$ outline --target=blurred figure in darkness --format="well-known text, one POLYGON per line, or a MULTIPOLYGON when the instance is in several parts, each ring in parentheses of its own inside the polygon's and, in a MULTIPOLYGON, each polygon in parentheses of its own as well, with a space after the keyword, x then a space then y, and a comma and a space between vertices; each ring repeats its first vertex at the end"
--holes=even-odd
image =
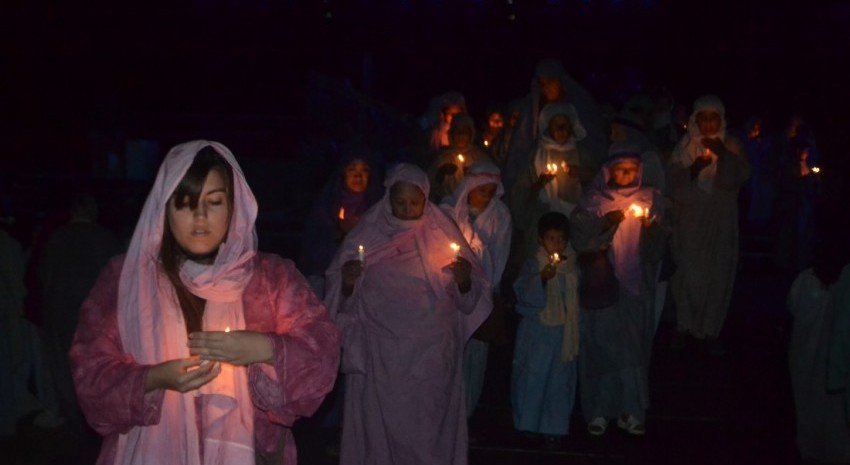
POLYGON ((756 233, 763 232, 770 226, 773 213, 779 174, 779 160, 772 138, 765 131, 763 120, 760 116, 752 116, 748 120, 743 129, 741 136, 748 159, 752 168, 752 175, 744 187, 742 196, 747 224, 752 231, 756 233))
POLYGON ((812 147, 803 139, 798 139, 789 146, 794 161, 783 168, 780 175, 779 186, 780 191, 777 211, 778 221, 778 235, 776 243, 776 262, 779 267, 795 274, 811 265, 815 243, 819 240, 816 221, 823 188, 821 178, 820 169, 812 159, 812 147))
POLYGON ((481 160, 490 161, 485 151, 472 142, 475 140, 475 125, 473 119, 467 114, 460 114, 453 118, 449 134, 449 146, 439 151, 428 169, 428 173, 431 184, 431 200, 436 203, 451 195, 463 179, 470 166, 474 163, 481 160))

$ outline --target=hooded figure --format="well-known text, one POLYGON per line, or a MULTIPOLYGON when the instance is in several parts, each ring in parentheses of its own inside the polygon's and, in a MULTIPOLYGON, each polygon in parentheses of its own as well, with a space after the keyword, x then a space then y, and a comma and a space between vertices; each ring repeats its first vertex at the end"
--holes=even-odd
POLYGON ((80 320, 70 354, 79 403, 91 426, 105 438, 97 464, 179 464, 252 463, 268 460, 278 463, 296 464, 295 444, 290 429, 297 418, 312 414, 334 383, 338 358, 338 332, 323 306, 291 262, 274 255, 258 254, 255 224, 257 204, 232 153, 218 142, 194 141, 175 146, 165 157, 125 255, 112 260, 106 267, 82 307, 80 320))
POLYGON ((464 344, 491 311, 490 283, 458 228, 439 208, 427 201, 430 186, 426 174, 413 164, 399 164, 388 172, 385 184, 387 190, 382 200, 373 206, 347 236, 327 272, 328 289, 325 300, 343 333, 342 371, 346 376, 345 406, 340 461, 342 465, 383 464, 465 464, 467 460, 467 429, 462 386, 461 363, 464 344))
POLYGON ((588 431, 595 436, 604 433, 609 419, 617 417, 618 426, 631 434, 643 435, 646 410, 649 406, 648 379, 649 362, 655 327, 653 300, 656 274, 663 252, 666 232, 661 223, 664 213, 663 198, 658 188, 642 186, 642 161, 638 147, 627 144, 613 144, 610 150, 610 158, 583 196, 571 219, 573 231, 571 241, 578 253, 606 251, 619 285, 609 307, 593 309, 582 308, 582 320, 586 330, 579 355, 579 382, 584 417, 589 420, 588 431))
POLYGON ((429 180, 432 186, 431 198, 435 203, 439 203, 445 198, 453 193, 464 177, 466 172, 472 164, 480 160, 490 161, 489 157, 484 150, 474 144, 476 134, 474 121, 471 116, 464 114, 453 117, 449 134, 449 146, 439 151, 428 169, 429 180))
POLYGON ((723 352, 717 340, 727 313, 735 278, 738 255, 738 191, 750 175, 750 168, 739 139, 727 133, 724 105, 717 97, 708 95, 695 100, 687 131, 674 149, 669 168, 669 187, 672 200, 672 252, 677 268, 669 283, 676 306, 678 334, 674 340, 675 346, 680 346, 686 332, 698 339, 709 339, 715 346, 713 350, 719 354, 723 352))

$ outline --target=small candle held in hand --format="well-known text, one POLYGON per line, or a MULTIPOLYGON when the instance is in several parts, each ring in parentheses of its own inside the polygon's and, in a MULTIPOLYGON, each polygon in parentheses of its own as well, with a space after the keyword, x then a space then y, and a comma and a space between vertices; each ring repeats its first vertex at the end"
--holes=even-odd
POLYGON ((560 257, 558 253, 556 252, 557 253, 553 253, 550 257, 550 264, 552 265, 556 265, 559 263, 560 259, 560 257))
POLYGON ((462 165, 465 163, 465 159, 463 155, 462 154, 458 154, 457 157, 458 162, 462 165))
POLYGON ((460 251, 460 247, 457 243, 451 242, 450 247, 453 251, 453 260, 457 260, 460 251))
POLYGON ((358 260, 362 263, 364 262, 365 258, 365 250, 363 245, 358 245, 357 254, 358 252, 358 260))
POLYGON ((648 208, 642 208, 635 204, 630 205, 630 206, 628 210, 632 212, 635 218, 639 218, 643 216, 648 216, 648 208))
POLYGON ((339 211, 339 212, 338 216, 340 220, 346 219, 345 218, 345 212, 344 207, 341 207, 339 211))
POLYGON ((811 171, 815 173, 818 173, 822 170, 817 166, 815 166, 811 168, 811 171))

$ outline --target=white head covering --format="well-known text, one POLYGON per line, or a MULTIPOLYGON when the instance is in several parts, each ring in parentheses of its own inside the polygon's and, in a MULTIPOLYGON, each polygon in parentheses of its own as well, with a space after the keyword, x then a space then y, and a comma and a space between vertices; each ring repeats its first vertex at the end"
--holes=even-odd
MULTIPOLYGON (((721 125, 715 137, 725 142, 726 136, 726 129, 725 108, 722 102, 716 95, 706 95, 697 99, 694 103, 694 109, 689 119, 687 132, 674 149, 671 159, 671 163, 676 163, 686 168, 691 166, 696 159, 704 154, 707 149, 701 142, 703 137, 696 122, 697 114, 705 111, 718 113, 721 119, 721 125)), ((698 176, 698 185, 701 190, 709 193, 713 192, 717 168, 717 154, 711 153, 712 162, 708 166, 701 170, 698 176)))
MULTIPOLYGON (((565 162, 563 155, 556 156, 554 154, 577 150, 576 144, 586 136, 586 131, 578 117, 576 110, 571 104, 554 103, 545 105, 540 115, 540 126, 541 130, 538 139, 537 147, 533 157, 533 165, 536 173, 542 173, 547 171, 547 165, 553 163, 560 167, 562 162, 565 162), (573 135, 565 144, 559 144, 549 136, 548 131, 551 120, 558 115, 564 115, 568 117, 571 123, 573 135)), ((564 201, 558 196, 559 184, 557 177, 545 185, 539 192, 539 197, 542 202, 550 205, 553 210, 569 215, 575 205, 564 201)))
MULTIPOLYGON (((222 243, 212 265, 203 265, 187 260, 181 266, 180 279, 190 292, 207 300, 202 322, 205 330, 245 329, 241 294, 253 275, 253 262, 257 249, 255 222, 258 206, 232 153, 221 143, 199 140, 181 144, 171 149, 160 167, 155 183, 145 203, 127 251, 120 277, 117 307, 118 326, 124 350, 138 363, 152 365, 171 360, 189 357, 186 328, 172 284, 161 270, 159 258, 168 201, 194 160, 197 153, 209 145, 232 167, 234 191, 233 211, 226 241, 222 243)), ((222 372, 211 382, 196 391, 181 394, 167 389, 164 394, 160 422, 155 425, 134 427, 119 437, 116 458, 118 464, 162 463, 200 465, 199 437, 202 429, 204 463, 252 463, 254 459, 253 409, 248 388, 247 368, 222 363, 222 372), (204 417, 196 420, 196 402, 199 397, 204 417)))

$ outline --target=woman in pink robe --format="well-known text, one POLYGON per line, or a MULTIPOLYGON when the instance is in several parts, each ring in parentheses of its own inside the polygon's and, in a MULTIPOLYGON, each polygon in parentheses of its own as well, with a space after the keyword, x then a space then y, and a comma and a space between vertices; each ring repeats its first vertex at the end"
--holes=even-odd
POLYGON ((343 332, 342 370, 346 375, 346 395, 340 463, 344 465, 461 465, 467 463, 467 434, 461 370, 464 344, 492 309, 490 285, 483 270, 455 224, 438 208, 428 201, 429 185, 427 176, 420 168, 402 163, 387 174, 385 197, 369 210, 345 239, 327 274, 329 286, 325 301, 343 332), (449 245, 453 242, 461 248, 455 253, 449 245))
POLYGON ((292 262, 274 255, 258 254, 255 226, 257 204, 234 157, 224 145, 208 141, 195 141, 175 146, 166 157, 146 202, 126 255, 114 258, 106 267, 82 307, 80 321, 70 353, 78 399, 90 425, 105 438, 97 464, 193 464, 296 463, 296 450, 290 428, 297 418, 312 414, 334 383, 338 362, 339 334, 323 306, 292 262))

